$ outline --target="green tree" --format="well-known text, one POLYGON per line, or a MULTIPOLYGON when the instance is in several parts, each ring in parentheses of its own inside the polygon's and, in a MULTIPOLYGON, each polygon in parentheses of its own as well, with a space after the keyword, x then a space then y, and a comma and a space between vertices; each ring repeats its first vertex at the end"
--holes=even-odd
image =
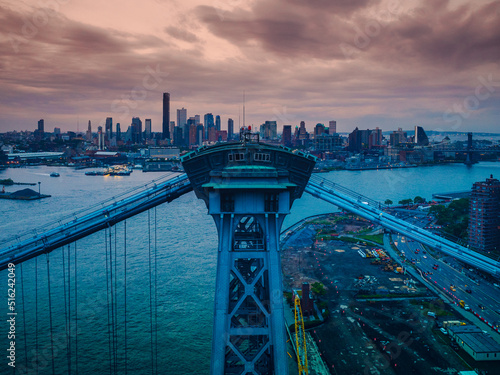
POLYGON ((326 294, 326 291, 323 284, 319 282, 314 282, 311 286, 311 290, 314 295, 318 296, 322 296, 326 294))
POLYGON ((389 199, 386 199, 384 203, 384 204, 388 205, 392 205, 393 203, 393 201, 389 199))
POLYGON ((425 203, 426 200, 424 200, 426 199, 420 196, 416 196, 413 200, 414 203, 425 203))

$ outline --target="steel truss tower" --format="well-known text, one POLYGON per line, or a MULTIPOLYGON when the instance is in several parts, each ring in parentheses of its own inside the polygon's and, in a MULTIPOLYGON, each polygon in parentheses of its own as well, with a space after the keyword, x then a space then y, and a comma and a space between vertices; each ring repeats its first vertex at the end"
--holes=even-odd
POLYGON ((271 146, 251 141, 251 136, 239 143, 225 143, 210 147, 203 147, 183 157, 182 162, 198 198, 203 199, 217 226, 219 239, 215 299, 211 370, 211 375, 236 374, 288 374, 282 281, 279 241, 280 228, 285 217, 290 211, 293 201, 302 195, 315 163, 315 157, 301 153, 293 153, 287 148, 271 146))

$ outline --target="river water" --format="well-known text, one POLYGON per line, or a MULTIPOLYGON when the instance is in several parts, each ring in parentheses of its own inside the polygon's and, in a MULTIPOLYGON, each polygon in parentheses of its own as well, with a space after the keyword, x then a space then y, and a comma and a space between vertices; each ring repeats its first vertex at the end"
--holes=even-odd
MULTIPOLYGON (((108 232, 99 232, 62 249, 50 252, 50 304, 47 277, 47 257, 43 255, 16 267, 17 292, 16 297, 16 366, 19 374, 27 362, 29 374, 35 374, 35 349, 38 348, 39 374, 51 374, 53 352, 55 373, 66 374, 70 365, 75 372, 77 351, 79 374, 110 373, 110 363, 116 363, 118 373, 125 373, 125 355, 128 373, 151 374, 151 362, 157 363, 159 374, 208 374, 210 360, 217 240, 215 226, 203 202, 190 193, 174 201, 118 224, 108 232), (116 264, 113 287, 117 304, 116 314, 108 308, 106 255, 110 242, 116 264), (108 319, 117 321, 116 339, 109 340, 108 319), (109 359, 110 346, 117 345, 116 358, 109 359), (125 285, 124 254, 126 246, 127 280, 125 285), (50 337, 50 314, 52 318, 53 346, 50 337), (77 274, 75 279, 75 250, 77 254, 77 274), (151 325, 157 334, 151 339, 151 325), (127 350, 125 350, 125 327, 127 331, 127 350), (78 322, 78 340, 74 336, 78 322), (151 341, 158 343, 151 351, 151 341), (75 296, 79 306, 75 312, 75 296), (71 266, 68 273, 68 255, 71 266), (151 321, 151 311, 156 318, 151 321)), ((1 171, 0 178, 11 178, 17 182, 41 182, 40 191, 53 197, 34 201, 0 200, 0 248, 4 247, 9 239, 49 223, 161 177, 164 173, 135 171, 129 176, 119 177, 85 176, 84 172, 62 167, 38 166, 1 171), (54 170, 61 174, 59 178, 49 177, 54 170)), ((380 202, 390 199, 395 202, 418 195, 431 200, 431 194, 469 190, 474 182, 484 180, 491 175, 500 177, 500 163, 483 162, 469 167, 461 164, 389 170, 335 171, 319 175, 380 202)), ((284 224, 285 228, 307 216, 335 211, 334 206, 305 194, 294 205, 284 224)), ((3 270, 0 274, 0 292, 5 297, 7 286, 7 272, 3 270)), ((9 348, 6 334, 0 334, 0 350, 9 348)), ((8 374, 7 359, 0 360, 0 374, 8 374)), ((7 301, 0 305, 0 313, 7 317, 7 301)), ((26 186, 6 186, 7 193, 26 186)), ((29 187, 38 192, 38 185, 29 187)))

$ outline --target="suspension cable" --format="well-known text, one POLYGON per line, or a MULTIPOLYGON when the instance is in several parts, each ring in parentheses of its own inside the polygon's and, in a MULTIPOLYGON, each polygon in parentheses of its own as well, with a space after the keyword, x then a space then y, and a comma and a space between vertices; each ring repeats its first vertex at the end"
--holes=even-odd
POLYGON ((75 368, 76 372, 75 370, 76 375, 78 375, 78 320, 78 299, 77 268, 78 270, 77 263, 77 245, 75 241, 74 252, 74 260, 75 264, 74 269, 74 275, 75 281, 74 279, 75 289, 75 308, 74 306, 75 314, 75 368))
POLYGON ((71 332, 71 249, 69 244, 67 249, 68 255, 68 270, 67 268, 68 274, 68 359, 69 375, 71 375, 72 368, 71 365, 71 337, 72 339, 71 332))
POLYGON ((54 352, 53 330, 52 313, 51 292, 50 271, 49 253, 46 253, 47 265, 47 276, 48 290, 49 312, 50 331, 51 349, 51 355, 52 373, 55 373, 54 352))
POLYGON ((155 222, 154 231, 154 258, 155 276, 154 285, 155 299, 154 297, 155 303, 154 307, 155 309, 154 317, 155 319, 155 361, 156 375, 158 372, 158 324, 157 315, 158 311, 157 306, 157 211, 155 205, 154 212, 154 218, 155 222))
MULTIPOLYGON (((67 358, 68 366, 68 373, 72 372, 71 371, 70 369, 69 348, 69 325, 68 320, 69 322, 68 309, 67 299, 66 276, 66 268, 65 253, 65 249, 64 246, 61 250, 62 254, 62 258, 63 278, 63 282, 64 304, 65 325, 66 337, 67 358)), ((69 288, 68 286, 68 290, 69 292, 69 288)))
POLYGON ((116 373, 116 355, 115 338, 115 334, 114 303, 115 299, 114 296, 113 273, 114 275, 113 268, 113 261, 112 238, 112 233, 111 228, 108 228, 109 242, 109 248, 110 282, 110 292, 111 306, 110 304, 111 310, 111 329, 112 351, 112 356, 113 372, 116 373))
POLYGON ((25 360, 25 367, 27 370, 28 366, 28 360, 27 341, 26 328, 25 307, 25 302, 24 285, 23 268, 23 264, 21 263, 18 265, 20 266, 21 282, 21 293, 22 305, 23 327, 24 344, 25 360))
POLYGON ((38 321, 38 257, 36 257, 35 260, 35 364, 36 362, 35 374, 38 375, 38 321))
POLYGON ((153 307, 152 296, 153 298, 152 291, 152 275, 151 277, 152 269, 151 244, 151 227, 150 210, 148 210, 148 250, 149 272, 149 291, 150 313, 150 338, 151 354, 151 358, 152 374, 154 374, 154 358, 153 337, 153 307))
POLYGON ((124 374, 127 375, 128 366, 127 365, 128 346, 127 339, 127 243, 126 239, 127 235, 126 221, 124 221, 124 330, 125 352, 124 360, 125 364, 125 369, 124 374))
POLYGON ((112 372, 112 349, 111 336, 110 311, 109 278, 109 268, 108 264, 109 262, 108 258, 107 241, 107 229, 105 229, 104 232, 105 251, 106 261, 106 285, 107 307, 107 320, 108 342, 108 352, 110 369, 110 375, 112 372))

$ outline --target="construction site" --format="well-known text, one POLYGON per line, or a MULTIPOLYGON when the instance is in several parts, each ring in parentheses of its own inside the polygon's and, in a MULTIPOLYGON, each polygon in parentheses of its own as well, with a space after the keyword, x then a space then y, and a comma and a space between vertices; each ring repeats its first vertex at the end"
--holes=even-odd
MULTIPOLYGON (((304 314, 304 327, 314 344, 313 356, 321 359, 320 371, 310 364, 308 374, 455 374, 472 369, 465 359, 466 354, 452 346, 451 340, 438 328, 449 321, 466 324, 458 314, 422 284, 406 273, 404 267, 392 260, 382 246, 383 233, 369 222, 351 215, 338 213, 306 220, 287 230, 282 236, 282 262, 286 295, 302 289, 304 284, 310 285, 310 295, 315 307, 309 314, 304 314)), ((499 373, 492 370, 487 374, 499 373)))

